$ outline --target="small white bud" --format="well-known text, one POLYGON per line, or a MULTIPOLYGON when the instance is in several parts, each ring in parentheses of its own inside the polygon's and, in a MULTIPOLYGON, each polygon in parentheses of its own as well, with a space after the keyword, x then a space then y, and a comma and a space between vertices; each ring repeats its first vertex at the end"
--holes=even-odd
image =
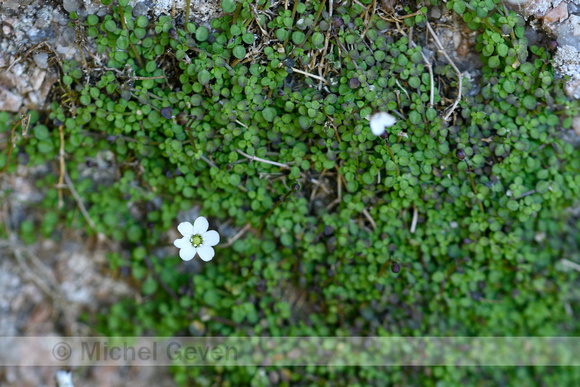
POLYGON ((387 127, 391 127, 396 123, 396 119, 388 113, 384 112, 377 112, 371 116, 370 120, 370 124, 371 130, 374 135, 378 136, 382 135, 387 127))
POLYGON ((60 387, 74 387, 72 380, 72 374, 73 373, 62 370, 58 370, 56 374, 56 378, 57 386, 60 387))

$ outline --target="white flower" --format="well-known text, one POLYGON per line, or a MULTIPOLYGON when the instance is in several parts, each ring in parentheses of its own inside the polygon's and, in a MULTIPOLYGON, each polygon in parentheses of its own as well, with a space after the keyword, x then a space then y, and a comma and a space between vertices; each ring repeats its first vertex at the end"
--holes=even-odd
POLYGON ((394 117, 388 113, 384 112, 377 112, 371 116, 370 120, 370 124, 371 130, 374 135, 378 136, 382 135, 385 131, 385 127, 390 127, 394 125, 396 121, 395 117, 394 117))
POLYGON ((72 382, 72 374, 73 373, 62 370, 60 370, 56 372, 56 378, 57 386, 60 387, 74 387, 73 383, 72 382))
POLYGON ((187 261, 191 260, 197 253, 203 261, 209 261, 214 257, 215 253, 213 247, 219 243, 220 237, 217 231, 212 230, 208 231, 209 223, 205 217, 198 217, 195 221, 193 225, 189 222, 183 222, 178 225, 178 230, 184 237, 174 241, 174 245, 180 249, 179 255, 182 260, 187 261))

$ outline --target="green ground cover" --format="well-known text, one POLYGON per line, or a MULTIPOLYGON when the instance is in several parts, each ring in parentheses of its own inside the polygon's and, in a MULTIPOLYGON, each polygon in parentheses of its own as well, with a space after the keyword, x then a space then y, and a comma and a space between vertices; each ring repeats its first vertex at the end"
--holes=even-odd
MULTIPOLYGON (((124 251, 109 254, 113 271, 126 266, 142 297, 117 304, 98 318, 98 331, 107 335, 309 336, 578 336, 579 324, 567 311, 579 309, 578 272, 563 270, 561 258, 579 261, 578 219, 569 209, 578 205, 580 185, 578 150, 561 138, 579 107, 566 99, 550 63, 551 51, 527 44, 523 19, 492 0, 445 3, 473 29, 481 31, 476 48, 484 65, 479 87, 462 78, 444 58, 435 62, 424 55, 428 8, 405 7, 406 19, 384 11, 379 3, 363 0, 336 6, 330 18, 327 1, 296 2, 272 8, 269 2, 222 1, 225 16, 211 22, 211 28, 162 17, 155 21, 133 16, 127 2, 120 0, 106 17, 71 18, 72 27, 97 46, 102 65, 84 52, 84 63, 65 62, 50 112, 32 112, 27 137, 14 116, 0 112, 0 127, 17 148, 0 153, 0 168, 11 174, 17 166, 16 154, 26 152, 29 166, 49 163, 55 169, 37 182, 45 197, 37 211, 39 219, 22 221, 19 233, 28 244, 41 237, 58 239, 61 228, 72 227, 122 242, 124 251), (166 235, 182 221, 177 214, 199 205, 213 228, 217 220, 247 231, 229 247, 224 236, 213 261, 185 265, 166 235), (66 193, 58 210, 60 145, 64 146, 67 171, 95 226, 77 213, 77 201, 66 193), (117 170, 109 182, 81 175, 88 161, 108 151, 117 170), (374 111, 389 112, 398 119, 382 138, 372 135, 367 118, 374 111)), ((580 380, 580 372, 572 368, 354 368, 285 368, 292 382, 308 385, 338 384, 465 385, 529 384, 572 385, 580 380)), ((182 384, 269 385, 268 369, 175 367, 175 379, 182 384)))

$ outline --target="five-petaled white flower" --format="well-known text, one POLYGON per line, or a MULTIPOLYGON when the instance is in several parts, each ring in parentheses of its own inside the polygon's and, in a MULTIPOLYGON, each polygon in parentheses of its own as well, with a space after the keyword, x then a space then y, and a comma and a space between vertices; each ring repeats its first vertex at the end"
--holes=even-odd
POLYGON ((179 255, 182 260, 187 261, 191 260, 197 253, 203 261, 209 261, 214 257, 215 253, 213 247, 219 243, 220 237, 217 231, 211 230, 208 231, 209 223, 205 217, 198 217, 195 221, 193 225, 189 222, 183 222, 178 225, 178 230, 184 237, 174 241, 174 245, 180 249, 179 255))
POLYGON ((385 131, 386 127, 390 127, 394 125, 396 121, 395 117, 394 117, 388 113, 384 112, 377 112, 370 117, 370 125, 372 133, 377 136, 381 136, 385 131))

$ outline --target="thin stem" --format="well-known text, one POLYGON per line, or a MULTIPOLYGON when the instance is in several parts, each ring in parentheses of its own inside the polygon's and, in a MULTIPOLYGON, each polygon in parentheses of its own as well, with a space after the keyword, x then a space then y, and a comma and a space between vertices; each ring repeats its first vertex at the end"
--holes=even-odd
POLYGON ((187 29, 187 23, 189 22, 190 8, 190 1, 192 0, 186 0, 186 4, 185 19, 185 26, 187 29))
POLYGON ((191 133, 191 125, 193 122, 192 120, 191 123, 185 127, 185 130, 189 137, 190 141, 195 153, 197 153, 197 149, 195 144, 194 141, 193 136, 191 133))
POLYGON ((64 177, 65 181, 68 186, 70 191, 75 199, 80 210, 85 219, 90 227, 96 232, 96 227, 88 212, 76 190, 68 174, 65 169, 64 177))
MULTIPOLYGON (((320 4, 314 20, 313 25, 316 26, 318 22, 318 20, 324 7, 325 1, 327 0, 325 0, 320 3, 320 4)), ((312 30, 311 30, 307 32, 306 37, 303 43, 302 43, 297 47, 302 47, 308 40, 312 32, 312 30)))
POLYGON ((65 162, 64 158, 65 154, 64 149, 64 136, 63 129, 64 125, 59 126, 60 147, 59 154, 60 174, 58 184, 58 209, 62 208, 64 204, 63 199, 63 193, 62 189, 64 184, 64 175, 66 171, 65 166, 65 162))
POLYGON ((237 5, 236 9, 235 9, 231 24, 236 24, 238 18, 242 9, 242 2, 238 2, 237 5))
MULTIPOLYGON (((299 0, 295 0, 294 6, 292 12, 291 17, 294 21, 294 19, 297 9, 297 7, 300 2, 299 0)), ((289 32, 288 35, 283 44, 284 49, 286 49, 288 42, 289 39, 291 34, 289 32)), ((289 50, 285 50, 288 52, 289 52, 289 50)))
POLYGON ((388 140, 385 139, 385 143, 387 147, 390 154, 392 160, 395 165, 396 169, 397 176, 400 176, 400 173, 399 168, 395 160, 394 155, 390 146, 388 140))
MULTIPOLYGON (((135 55, 137 61, 141 69, 145 67, 139 54, 138 53, 136 48, 129 38, 129 43, 135 55)), ((119 6, 119 9, 122 27, 124 31, 128 31, 125 20, 124 15, 123 7, 119 6)))
POLYGON ((387 259, 387 260, 381 267, 377 275, 377 279, 381 277, 387 266, 387 265, 391 263, 392 261, 391 259, 387 259))
POLYGON ((376 12, 376 0, 373 0, 372 5, 372 9, 370 18, 368 19, 364 30, 362 34, 361 33, 361 37, 363 40, 368 31, 370 24, 371 24, 376 12))
MULTIPOLYGON (((473 179, 471 173, 470 167, 466 160, 464 160, 466 164, 467 168, 467 173, 469 177, 473 191, 477 197, 478 194, 478 192, 473 179)), ((485 212, 482 204, 476 196, 476 199, 478 202, 480 208, 482 212, 485 212)))
POLYGON ((1 176, 6 172, 8 168, 10 163, 10 159, 13 151, 13 149, 16 145, 15 132, 16 128, 21 124, 22 120, 23 119, 19 119, 13 126, 11 132, 10 139, 8 147, 8 152, 6 160, 6 163, 3 169, 0 173, 0 177, 1 176))

